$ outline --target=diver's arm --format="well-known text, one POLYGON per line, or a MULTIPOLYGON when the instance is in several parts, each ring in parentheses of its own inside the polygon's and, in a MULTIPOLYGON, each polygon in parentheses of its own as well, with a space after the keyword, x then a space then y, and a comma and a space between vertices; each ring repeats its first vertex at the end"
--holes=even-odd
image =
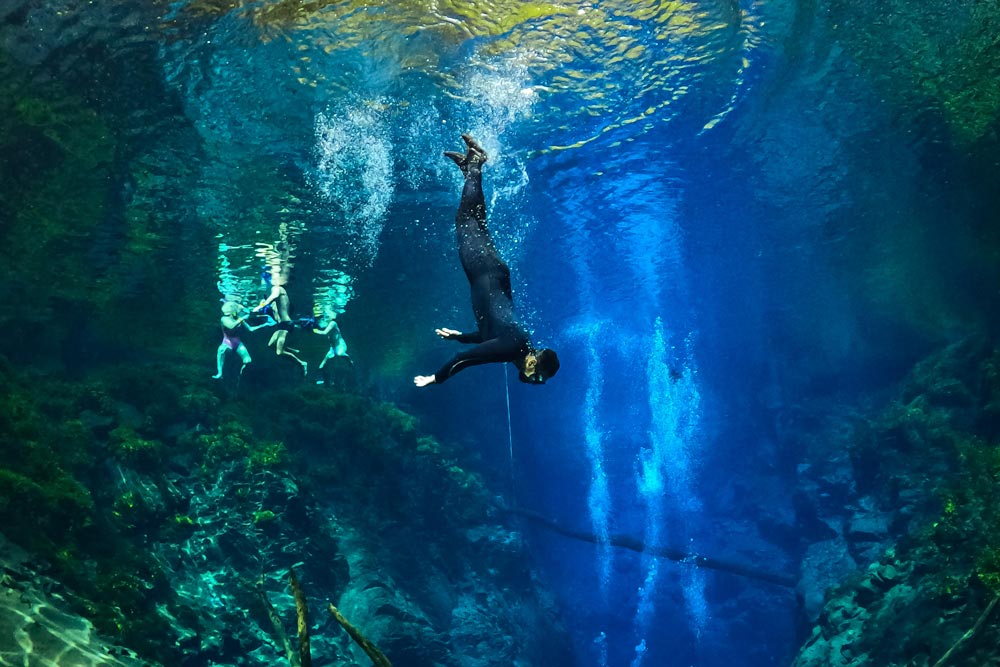
POLYGON ((445 328, 439 328, 434 331, 443 339, 456 341, 461 343, 470 344, 479 344, 483 342, 480 332, 470 333, 463 333, 456 330, 445 328))
POLYGON ((432 376, 418 376, 414 378, 414 383, 421 387, 434 383, 441 384, 456 373, 470 366, 492 363, 501 363, 520 359, 523 355, 520 344, 514 340, 506 338, 494 338, 479 344, 456 355, 432 376))

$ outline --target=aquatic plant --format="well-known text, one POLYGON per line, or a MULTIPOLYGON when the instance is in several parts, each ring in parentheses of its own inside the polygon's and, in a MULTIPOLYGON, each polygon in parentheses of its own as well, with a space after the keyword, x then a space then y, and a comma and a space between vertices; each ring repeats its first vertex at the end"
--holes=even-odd
POLYGON ((145 439, 137 435, 134 429, 128 426, 121 425, 111 431, 109 445, 112 452, 119 461, 136 469, 145 472, 154 472, 162 462, 164 456, 162 443, 155 440, 145 439))
POLYGON ((258 510, 253 513, 253 522, 258 525, 264 523, 273 522, 277 516, 273 510, 258 510))
POLYGON ((198 436, 196 445, 199 451, 194 454, 199 461, 202 473, 209 476, 216 475, 221 467, 240 463, 247 474, 261 470, 280 468, 288 463, 288 453, 285 445, 281 441, 262 440, 256 437, 251 427, 241 421, 233 419, 222 423, 216 430, 207 434, 198 436))
POLYGON ((259 444, 250 451, 248 458, 248 465, 253 469, 260 469, 276 467, 280 466, 287 462, 287 450, 283 443, 279 442, 268 442, 266 441, 259 444))

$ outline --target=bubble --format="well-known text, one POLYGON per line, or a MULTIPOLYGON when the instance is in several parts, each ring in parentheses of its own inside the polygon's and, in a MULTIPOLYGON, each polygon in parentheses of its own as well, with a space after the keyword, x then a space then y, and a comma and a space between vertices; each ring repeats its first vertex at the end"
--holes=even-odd
POLYGON ((343 223, 342 229, 348 237, 348 243, 362 262, 370 266, 378 252, 380 235, 385 223, 387 212, 395 193, 395 181, 393 173, 393 148, 387 123, 378 109, 382 104, 356 103, 315 116, 315 151, 316 165, 311 179, 313 185, 343 223))

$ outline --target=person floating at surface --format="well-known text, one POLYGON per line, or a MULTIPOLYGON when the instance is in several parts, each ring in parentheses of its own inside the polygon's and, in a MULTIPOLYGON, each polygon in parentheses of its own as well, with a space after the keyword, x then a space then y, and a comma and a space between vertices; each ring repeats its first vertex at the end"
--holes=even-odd
POLYGON ((462 333, 453 329, 439 328, 435 331, 440 338, 476 345, 456 355, 433 375, 414 377, 414 384, 419 387, 443 382, 456 373, 472 365, 509 362, 518 367, 520 380, 526 383, 543 384, 559 370, 557 353, 550 349, 535 350, 525 329, 515 320, 509 268, 499 256, 487 227, 486 208, 482 185, 482 167, 488 156, 470 135, 462 134, 467 150, 465 154, 450 151, 444 152, 462 171, 465 177, 461 200, 456 217, 456 234, 460 259, 470 285, 473 310, 478 328, 476 333, 462 333))
POLYGON ((240 317, 240 313, 243 308, 241 304, 231 301, 227 301, 222 306, 221 324, 223 335, 223 339, 217 350, 217 372, 212 379, 222 379, 225 358, 227 351, 235 351, 243 361, 240 371, 241 375, 248 364, 252 361, 249 352, 238 336, 240 326, 247 328, 245 317, 240 317))
POLYGON ((268 297, 252 310, 256 313, 263 311, 269 306, 274 305, 277 331, 270 338, 268 346, 274 345, 277 356, 289 356, 300 365, 305 376, 308 369, 307 362, 300 359, 294 354, 297 350, 286 346, 287 334, 295 326, 289 314, 289 298, 284 287, 286 280, 284 273, 280 271, 272 271, 264 281, 270 284, 270 291, 268 297))
MULTIPOLYGON (((314 333, 320 335, 325 335, 329 337, 330 348, 319 364, 318 369, 322 370, 329 360, 338 357, 344 358, 353 366, 353 362, 347 352, 347 345, 342 335, 336 320, 336 313, 328 306, 323 309, 323 316, 319 323, 319 327, 313 328, 314 333)), ((325 380, 319 379, 316 384, 323 384, 325 380)))

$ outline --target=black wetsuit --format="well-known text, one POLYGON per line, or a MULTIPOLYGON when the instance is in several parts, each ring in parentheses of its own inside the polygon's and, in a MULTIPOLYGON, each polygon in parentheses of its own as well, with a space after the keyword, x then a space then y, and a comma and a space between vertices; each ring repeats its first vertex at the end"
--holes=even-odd
POLYGON ((531 349, 529 336, 515 319, 514 314, 509 268, 499 256, 487 228, 485 203, 481 179, 481 165, 471 165, 467 171, 460 204, 456 217, 456 233, 460 259, 470 284, 472 305, 478 328, 478 333, 464 333, 450 339, 476 345, 452 357, 435 375, 435 382, 441 383, 468 366, 490 363, 522 361, 531 349))

